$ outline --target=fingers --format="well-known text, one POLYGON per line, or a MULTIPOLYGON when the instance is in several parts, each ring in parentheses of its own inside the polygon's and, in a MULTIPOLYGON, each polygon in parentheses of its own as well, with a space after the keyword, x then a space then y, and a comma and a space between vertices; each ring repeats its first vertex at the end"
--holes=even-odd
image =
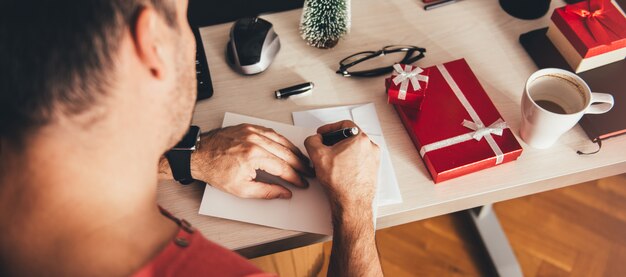
POLYGON ((327 146, 323 144, 322 140, 322 136, 319 134, 315 134, 317 135, 313 135, 306 138, 304 144, 307 152, 311 158, 311 159, 315 160, 318 154, 317 154, 320 150, 325 148, 327 146))
POLYGON ((341 121, 325 125, 318 128, 317 131, 318 134, 322 134, 338 130, 345 128, 355 127, 359 127, 352 121, 348 120, 344 120, 342 121, 341 121))
POLYGON ((270 199, 282 198, 283 199, 288 199, 292 197, 292 193, 286 188, 276 184, 271 184, 262 182, 254 181, 250 181, 250 182, 241 187, 235 194, 240 197, 245 198, 270 199))
POLYGON ((293 143, 283 136, 277 133, 272 129, 258 126, 260 129, 263 135, 276 142, 282 145, 290 150, 303 160, 308 163, 308 158, 302 153, 300 149, 293 144, 293 143))
POLYGON ((308 159, 306 165, 303 160, 299 158, 296 154, 286 147, 281 144, 274 141, 261 134, 254 133, 247 136, 248 140, 253 143, 269 152, 268 154, 273 155, 283 160, 290 166, 300 172, 304 174, 309 176, 313 176, 312 170, 308 164, 308 159))
POLYGON ((346 120, 322 126, 317 130, 318 134, 309 137, 305 140, 304 144, 309 155, 311 159, 315 160, 319 153, 325 149, 336 149, 343 148, 347 147, 346 144, 354 143, 354 140, 359 141, 365 140, 370 142, 369 137, 361 131, 356 137, 342 140, 331 147, 328 146, 323 143, 323 138, 321 134, 330 132, 344 128, 356 127, 358 128, 354 122, 346 120))
POLYGON ((308 176, 314 176, 314 171, 309 165, 310 161, 295 145, 283 136, 277 133, 272 129, 260 126, 248 124, 242 124, 242 127, 250 133, 247 135, 248 140, 266 149, 267 151, 284 160, 297 170, 302 173, 308 176))
POLYGON ((275 156, 273 157, 261 158, 255 160, 255 169, 259 169, 264 171, 272 175, 279 177, 288 182, 296 186, 304 188, 308 187, 308 181, 300 176, 292 167, 281 159, 275 156))
POLYGON ((306 138, 304 144, 307 149, 307 152, 309 152, 309 147, 317 147, 326 146, 323 144, 322 137, 320 134, 315 134, 317 135, 313 135, 306 138))

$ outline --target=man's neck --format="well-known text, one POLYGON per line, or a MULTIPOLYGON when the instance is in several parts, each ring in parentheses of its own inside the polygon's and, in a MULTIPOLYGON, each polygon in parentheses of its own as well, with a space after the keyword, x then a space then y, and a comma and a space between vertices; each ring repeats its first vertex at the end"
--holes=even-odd
MULTIPOLYGON (((0 151, 2 162, 0 173, 0 220, 11 223, 0 227, 3 234, 8 234, 0 238, 0 245, 11 246, 0 250, 0 259, 6 259, 8 254, 22 256, 14 260, 31 262, 37 264, 56 266, 64 276, 76 267, 62 267, 66 262, 71 261, 75 264, 90 264, 93 268, 86 267, 87 271, 105 269, 99 267, 108 264, 112 274, 120 273, 125 274, 143 263, 175 233, 175 225, 160 215, 156 206, 156 191, 158 154, 142 145, 134 145, 124 137, 84 136, 72 136, 64 130, 58 131, 44 131, 37 138, 30 140, 25 148, 17 151, 4 146, 0 151), (11 245, 24 240, 17 237, 33 237, 28 245, 11 245), (7 248, 18 249, 17 253, 6 253, 7 248)), ((17 265, 18 269, 28 265, 17 265)))

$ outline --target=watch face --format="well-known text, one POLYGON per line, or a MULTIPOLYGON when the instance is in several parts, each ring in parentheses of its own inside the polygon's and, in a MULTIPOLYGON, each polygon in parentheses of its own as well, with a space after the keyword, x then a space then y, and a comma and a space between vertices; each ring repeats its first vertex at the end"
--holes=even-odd
POLYGON ((195 147, 199 139, 200 135, 200 128, 197 126, 191 126, 189 130, 185 136, 182 139, 174 148, 174 149, 181 150, 195 150, 195 147))

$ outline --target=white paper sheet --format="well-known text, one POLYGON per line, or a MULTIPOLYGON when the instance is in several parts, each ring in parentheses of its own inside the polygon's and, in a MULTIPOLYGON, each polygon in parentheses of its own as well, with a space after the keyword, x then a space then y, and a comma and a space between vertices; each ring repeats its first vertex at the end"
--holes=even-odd
POLYGON ((302 127, 317 128, 323 125, 343 120, 351 120, 353 121, 381 148, 382 152, 378 178, 377 197, 376 201, 378 206, 383 206, 393 204, 401 203, 402 199, 395 173, 382 131, 375 107, 373 103, 368 104, 344 106, 303 111, 292 113, 293 117, 294 125, 302 127))
MULTIPOLYGON (((207 185, 201 203, 199 213, 201 214, 251 223, 284 229, 330 235, 332 231, 331 213, 328 200, 322 188, 317 180, 308 178, 310 186, 306 189, 298 188, 280 179, 259 171, 259 179, 271 179, 286 187, 292 191, 292 198, 268 200, 256 199, 243 199, 224 192, 207 185)), ((226 112, 222 127, 231 126, 243 123, 254 124, 271 128, 291 141, 305 154, 304 140, 309 136, 315 134, 315 129, 305 128, 255 118, 226 112)))

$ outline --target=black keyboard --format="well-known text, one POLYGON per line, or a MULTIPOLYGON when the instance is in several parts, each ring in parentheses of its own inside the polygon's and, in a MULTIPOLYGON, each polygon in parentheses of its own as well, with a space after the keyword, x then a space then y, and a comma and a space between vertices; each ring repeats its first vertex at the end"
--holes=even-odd
POLYGON ((196 66, 197 88, 197 101, 209 98, 213 95, 213 88, 209 69, 204 48, 200 34, 198 28, 192 28, 196 41, 196 66))

